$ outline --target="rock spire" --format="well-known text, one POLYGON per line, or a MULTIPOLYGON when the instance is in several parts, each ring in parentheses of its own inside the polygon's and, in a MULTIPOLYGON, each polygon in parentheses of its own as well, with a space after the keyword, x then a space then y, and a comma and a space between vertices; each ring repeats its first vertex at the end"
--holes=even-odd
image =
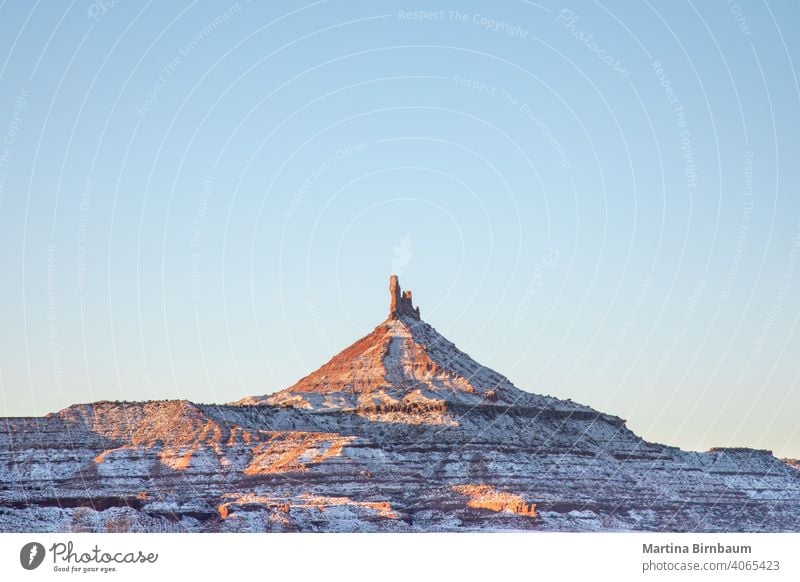
POLYGON ((419 308, 413 306, 412 299, 412 292, 408 291, 402 292, 397 275, 391 275, 389 283, 390 297, 391 301, 390 306, 389 319, 397 319, 402 315, 408 316, 415 320, 420 321, 420 316, 419 308))

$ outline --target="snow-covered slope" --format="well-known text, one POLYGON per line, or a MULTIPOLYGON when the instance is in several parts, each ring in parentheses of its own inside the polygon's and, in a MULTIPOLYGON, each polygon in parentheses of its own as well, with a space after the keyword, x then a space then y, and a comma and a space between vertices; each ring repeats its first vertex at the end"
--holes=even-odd
POLYGON ((518 389, 504 376, 479 364, 420 318, 418 308, 413 308, 410 292, 402 293, 396 277, 390 279, 391 303, 389 317, 371 332, 335 356, 327 363, 289 388, 271 395, 247 397, 236 404, 268 404, 320 410, 340 410, 405 405, 423 408, 449 403, 475 406, 485 404, 545 407, 560 410, 592 411, 588 407, 570 402, 537 395, 518 389))
POLYGON ((76 405, 42 418, 0 419, 0 531, 401 531, 538 530, 800 531, 800 463, 776 458, 768 451, 722 448, 699 454, 644 441, 627 429, 623 420, 578 404, 521 391, 501 375, 476 363, 427 324, 393 277, 389 318, 318 370, 282 392, 226 405, 203 405, 182 401, 130 403, 110 402, 76 405))

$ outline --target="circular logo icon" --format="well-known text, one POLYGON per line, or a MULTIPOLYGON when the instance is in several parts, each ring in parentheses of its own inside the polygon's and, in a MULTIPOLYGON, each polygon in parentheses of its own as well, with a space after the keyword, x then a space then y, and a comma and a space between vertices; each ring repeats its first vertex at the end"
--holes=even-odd
POLYGON ((20 552, 20 562, 23 568, 27 570, 33 570, 40 566, 45 557, 45 549, 43 545, 37 542, 29 542, 23 546, 20 552))

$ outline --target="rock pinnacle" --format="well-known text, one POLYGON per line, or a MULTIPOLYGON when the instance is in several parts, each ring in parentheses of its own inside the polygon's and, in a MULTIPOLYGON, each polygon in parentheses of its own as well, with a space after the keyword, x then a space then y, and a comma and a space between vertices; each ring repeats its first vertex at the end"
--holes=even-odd
POLYGON ((389 283, 390 297, 391 301, 390 306, 389 319, 397 319, 402 315, 408 316, 415 320, 420 321, 420 316, 419 308, 413 306, 412 299, 412 292, 408 291, 402 292, 397 275, 391 275, 389 283))

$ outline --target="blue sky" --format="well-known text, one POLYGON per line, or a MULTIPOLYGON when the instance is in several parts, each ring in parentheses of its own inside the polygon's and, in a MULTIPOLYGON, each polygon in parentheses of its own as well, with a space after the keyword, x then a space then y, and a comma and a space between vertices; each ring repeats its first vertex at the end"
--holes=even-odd
POLYGON ((7 2, 0 5, 0 316, 0 412, 9 415, 44 414, 74 403, 103 399, 185 398, 206 402, 226 402, 287 387, 379 323, 387 313, 387 276, 394 271, 413 293, 425 319, 483 364, 499 370, 524 389, 583 402, 626 419, 643 437, 691 449, 739 445, 773 449, 779 456, 800 456, 798 351, 800 208, 797 192, 800 125, 795 3, 675 2, 612 3, 486 2, 143 3, 99 1, 58 4, 7 2))

